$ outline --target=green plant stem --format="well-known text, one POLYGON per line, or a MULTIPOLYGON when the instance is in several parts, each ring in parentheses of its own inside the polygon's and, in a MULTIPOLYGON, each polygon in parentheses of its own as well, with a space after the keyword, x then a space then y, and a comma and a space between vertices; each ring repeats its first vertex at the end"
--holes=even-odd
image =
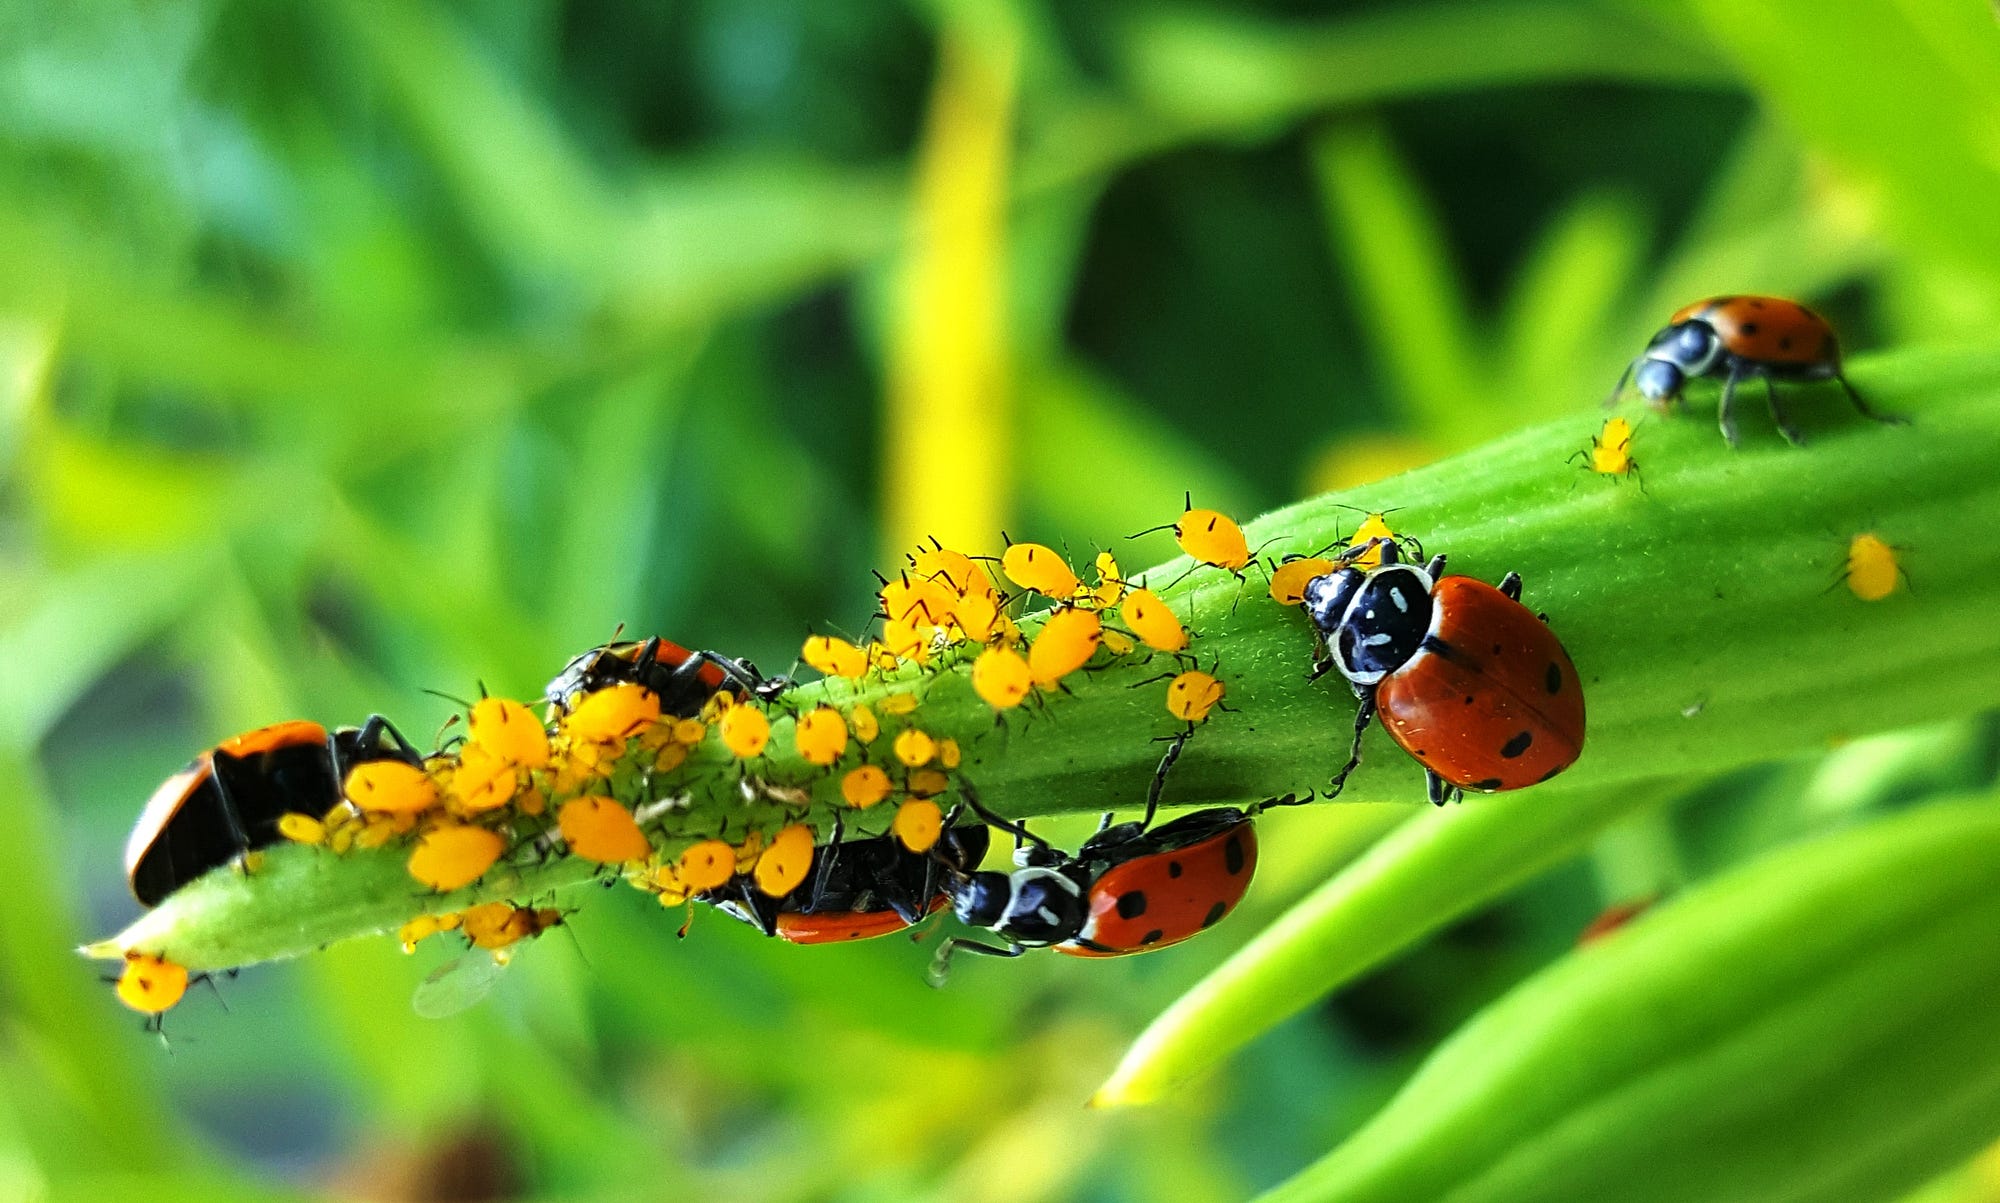
MULTIPOLYGON (((1395 527, 1450 555, 1450 571, 1495 580, 1515 569, 1574 657, 1590 700, 1588 745, 1575 769, 1531 794, 1551 799, 1666 777, 1693 777, 1823 748, 1862 734, 1980 710, 2000 695, 2000 546, 2000 351, 1884 355, 1852 366, 1852 379, 1877 407, 1914 419, 1896 428, 1860 420, 1831 387, 1793 386, 1791 404, 1813 445, 1789 448, 1745 396, 1744 446, 1731 450, 1715 434, 1709 390, 1694 389, 1694 414, 1642 418, 1633 448, 1645 485, 1593 476, 1568 462, 1600 425, 1594 410, 1522 431, 1460 456, 1348 494, 1315 498, 1249 523, 1250 542, 1268 557, 1319 550, 1356 525, 1351 507, 1392 510, 1395 527), (1909 589, 1869 604, 1840 586, 1849 537, 1871 529, 1900 549, 1909 589)), ((1160 752, 1155 741, 1181 729, 1163 708, 1164 684, 1140 684, 1175 667, 1159 654, 1073 675, 1066 688, 1000 723, 969 688, 967 657, 863 685, 827 681, 794 690, 791 705, 870 700, 915 687, 923 701, 909 721, 964 745, 964 772, 994 810, 1014 818, 1139 804, 1160 752)), ((1354 701, 1336 682, 1306 682, 1313 637, 1302 614, 1267 600, 1260 572, 1242 580, 1180 560, 1146 574, 1198 635, 1189 654, 1227 682, 1229 706, 1201 727, 1168 788, 1169 804, 1233 803, 1321 787, 1345 755, 1354 701)), ((391 928, 417 913, 574 885, 589 869, 564 860, 514 867, 450 898, 423 898, 400 873, 401 849, 334 859, 310 848, 280 847, 256 880, 212 873, 95 952, 143 946, 202 969, 299 954, 334 940, 391 928)), ((777 720, 767 755, 740 768, 711 739, 672 783, 691 803, 665 818, 656 844, 668 851, 727 822, 773 827, 803 817, 826 835, 838 804, 837 775, 803 764, 792 749, 790 721, 777 720), (809 813, 769 801, 746 805, 738 782, 752 779, 812 786, 809 813)), ((1422 774, 1377 730, 1345 800, 1422 802, 1422 774)), ((845 813, 850 834, 884 830, 893 807, 845 813)), ((885 719, 879 760, 901 720, 885 719)))

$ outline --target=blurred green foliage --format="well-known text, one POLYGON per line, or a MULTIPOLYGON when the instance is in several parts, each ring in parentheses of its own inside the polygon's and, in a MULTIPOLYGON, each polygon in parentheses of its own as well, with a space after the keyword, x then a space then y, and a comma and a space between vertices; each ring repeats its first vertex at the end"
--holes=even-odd
MULTIPOLYGON (((676 941, 677 918, 616 892, 520 957, 491 1003, 442 1023, 416 1019, 407 999, 433 960, 365 942, 223 982, 170 1016, 171 1054, 140 1033, 68 948, 131 916, 115 866, 124 829, 155 782, 217 736, 293 713, 346 721, 378 708, 422 732, 450 709, 422 690, 532 692, 565 657, 623 624, 785 665, 806 623, 861 625, 919 454, 948 505, 954 457, 996 456, 1010 532, 1080 546, 1158 522, 1184 491, 1241 514, 1593 404, 1665 311, 1713 290, 1768 290, 1819 302, 1855 348, 1987 338, 2000 320, 2000 36, 1983 5, 1641 0, 1202 5, 631 3, 32 4, 0 6, 0 786, 12 819, 0 860, 10 891, 0 957, 0 1198, 440 1197, 451 1174, 501 1197, 1232 1199, 1284 1179, 1356 1129, 1440 1037, 1563 950, 1601 903, 1695 881, 1791 840, 1993 778, 1996 732, 1977 718, 1705 783, 1270 1033, 1210 1084, 1145 1113, 1078 1112, 1133 1031, 1387 824, 1366 806, 1272 817, 1263 885, 1240 919, 1172 955, 1097 966, 1036 957, 931 993, 908 945, 799 951, 714 920, 676 941), (910 354, 913 164, 955 154, 939 133, 939 45, 977 46, 1016 38, 1004 209, 990 228, 1005 447, 890 439, 926 415, 889 382, 910 354)), ((1925 1196, 1970 1200, 1989 1178, 1968 1169, 1925 1196)))

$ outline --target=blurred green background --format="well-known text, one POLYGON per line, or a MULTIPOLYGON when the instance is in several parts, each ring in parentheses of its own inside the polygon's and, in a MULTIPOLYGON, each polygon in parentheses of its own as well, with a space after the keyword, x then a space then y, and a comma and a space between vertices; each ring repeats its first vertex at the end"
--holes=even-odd
POLYGON ((1349 1133, 1456 1022, 1564 949, 1602 905, 1672 887, 1802 834, 1994 774, 1995 729, 1978 721, 1888 738, 1708 785, 1276 1031, 1178 1102, 1135 1113, 1080 1108, 1137 1027, 1272 915, 1407 812, 1357 805, 1273 817, 1260 886, 1236 921, 1173 954, 1098 965, 1045 956, 967 970, 934 993, 910 944, 797 950, 705 913, 690 933, 631 891, 611 891, 520 957, 488 1004, 446 1022, 416 1019, 408 995, 447 950, 406 959, 386 940, 246 972, 172 1012, 164 1050, 69 950, 133 916, 118 868, 123 834, 154 784, 199 747, 283 716, 350 722, 376 709, 425 734, 452 709, 423 690, 531 695, 565 658, 624 625, 786 667, 806 627, 859 629, 871 606, 869 574, 923 534, 991 547, 999 530, 1083 549, 1172 516, 1183 494, 1243 517, 1306 493, 1372 479, 1553 414, 1589 411, 1665 312, 1708 291, 1784 292, 1821 305, 1854 349, 1987 337, 2000 321, 2000 36, 1985 5, 1934 0, 1186 4, 640 2, 9 3, 0 9, 0 780, 10 824, 0 844, 0 1199, 213 1197, 1228 1200, 1280 1180, 1349 1133))

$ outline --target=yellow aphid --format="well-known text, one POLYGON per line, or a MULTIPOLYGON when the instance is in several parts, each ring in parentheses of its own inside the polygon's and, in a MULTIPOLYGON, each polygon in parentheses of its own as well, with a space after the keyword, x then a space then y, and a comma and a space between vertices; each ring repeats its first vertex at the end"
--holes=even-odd
POLYGON ((911 558, 913 575, 941 583, 957 597, 963 598, 996 592, 990 577, 968 554, 948 548, 938 547, 919 552, 911 558))
POLYGON ((737 757, 746 759, 760 755, 766 748, 770 735, 769 721, 761 710, 748 704, 730 708, 723 716, 719 725, 721 738, 725 746, 737 757))
POLYGON ((1287 560, 1273 571, 1270 578, 1270 597, 1282 605, 1295 606, 1303 603, 1305 587, 1313 580, 1335 571, 1336 566, 1332 561, 1322 557, 1307 557, 1287 560))
POLYGON ((949 788, 949 777, 941 770, 934 768, 923 768, 910 773, 906 783, 907 791, 916 798, 933 798, 942 794, 949 788))
POLYGON ((911 799, 899 807, 890 831, 910 852, 923 854, 935 845, 942 832, 942 814, 936 803, 925 799, 911 799))
POLYGON ((125 966, 116 985, 116 994, 120 1001, 132 1010, 147 1014, 160 1014, 176 1005, 185 994, 190 979, 186 968, 162 957, 140 952, 128 952, 125 957, 125 966))
POLYGON ((1033 680, 1028 661, 1010 648, 994 647, 986 650, 975 660, 972 672, 972 682, 975 692, 990 706, 997 710, 1010 709, 1020 705, 1032 688, 1033 680))
POLYGON ((757 862, 752 876, 759 890, 769 897, 780 898, 788 894, 805 880, 812 867, 815 844, 814 832, 803 824, 792 824, 779 831, 757 862))
POLYGON ((276 826, 280 835, 293 842, 310 845, 322 845, 328 840, 327 826, 319 820, 305 814, 287 813, 280 816, 276 826))
POLYGON ((1095 562, 1099 583, 1085 595, 1100 609, 1107 609, 1118 604, 1124 593, 1126 585, 1115 557, 1108 551, 1098 553, 1095 562))
POLYGON ((1201 563, 1234 571, 1239 570, 1249 563, 1251 557, 1245 536, 1240 527, 1230 518, 1214 510, 1189 508, 1174 526, 1177 541, 1184 552, 1201 563))
POLYGON ((893 618, 884 621, 879 647, 897 660, 912 660, 920 664, 928 662, 930 651, 930 638, 936 628, 932 626, 921 626, 893 618))
POLYGON ((540 788, 532 787, 519 794, 516 803, 516 808, 521 814, 533 817, 543 815, 547 805, 547 797, 540 788))
POLYGON ((801 657, 806 663, 824 675, 857 680, 866 673, 868 666, 867 656, 863 649, 844 639, 821 635, 811 635, 803 643, 801 657))
POLYGON ((235 867, 237 872, 244 876, 253 876, 262 871, 265 866, 267 854, 262 848, 244 852, 236 862, 235 867))
POLYGON ((800 715, 795 726, 795 744, 801 757, 809 763, 821 766, 831 765, 840 758, 846 749, 849 737, 848 725, 840 712, 828 706, 821 705, 800 715))
POLYGON ((1115 629, 1107 628, 1102 631, 1103 646, 1116 656, 1121 656, 1131 653, 1137 647, 1137 641, 1123 632, 1115 629))
POLYGON ((590 692, 577 702, 564 721, 563 730, 573 740, 588 743, 621 745, 659 720, 661 715, 659 699, 653 692, 635 683, 616 684, 590 692))
POLYGON ((433 828, 422 837, 408 859, 407 866, 409 874, 435 891, 446 892, 464 887, 482 877, 506 850, 506 842, 498 833, 475 826, 451 824, 433 828))
POLYGON ((735 846, 736 860, 736 872, 740 874, 752 869, 763 852, 765 845, 765 838, 761 830, 751 829, 741 843, 735 846))
POLYGON ((1896 549, 1871 532, 1853 536, 1848 550, 1845 577, 1847 586, 1856 597, 1865 601, 1879 601, 1894 593, 1899 586, 1901 573, 1896 549))
POLYGON ((1007 547, 1002 558, 1002 571, 1015 585, 1053 598, 1068 599, 1079 589, 1080 582, 1072 568, 1052 549, 1038 543, 1015 543, 1007 547))
POLYGON ((1095 652, 1101 641, 1102 629, 1100 617, 1093 611, 1071 608, 1058 610, 1051 614, 1030 645, 1027 664, 1034 683, 1051 688, 1068 674, 1083 667, 1095 652))
POLYGON ((864 704, 857 704, 848 713, 848 725, 855 739, 864 744, 872 743, 880 733, 879 723, 872 710, 864 704))
POLYGON ((918 630, 933 629, 951 620, 957 598, 956 594, 940 580, 902 576, 885 584, 879 593, 884 615, 888 621, 904 623, 918 630))
POLYGON ((417 815, 405 814, 371 816, 363 822, 353 836, 353 846, 365 849, 379 848, 397 837, 407 834, 415 828, 417 815))
MULTIPOLYGON (((1363 547, 1375 541, 1395 538, 1395 534, 1386 521, 1385 512, 1370 512, 1347 540, 1350 547, 1363 547)), ((1380 566, 1382 561, 1382 547, 1374 546, 1360 555, 1344 561, 1348 565, 1365 570, 1371 570, 1380 566)))
POLYGON ((1173 653, 1181 652, 1188 646, 1189 638, 1184 626, 1166 603, 1149 589, 1132 589, 1126 596, 1120 612, 1125 625, 1142 641, 1155 650, 1173 653))
POLYGON ((679 768, 686 762, 690 750, 688 745, 680 743, 668 743, 660 748, 655 755, 652 769, 657 773, 669 773, 679 768))
POLYGON ((687 901, 690 891, 681 880, 673 864, 659 864, 651 867, 633 881, 635 887, 657 894, 662 906, 676 906, 687 901))
POLYGON ((916 768, 930 762, 936 755, 936 745, 933 737, 920 729, 910 728, 898 734, 893 743, 893 749, 898 760, 908 767, 916 768))
POLYGON ((966 638, 978 643, 988 643, 1005 630, 1000 600, 996 594, 976 594, 962 599, 957 605, 954 616, 958 628, 966 638))
POLYGON ((424 770, 401 761, 381 760, 359 764, 348 774, 344 787, 344 796, 363 811, 381 813, 420 813, 436 806, 440 799, 434 782, 424 770))
POLYGON ((871 807, 885 799, 891 791, 891 780, 881 767, 874 765, 862 765, 848 772, 842 779, 841 790, 843 798, 849 805, 859 808, 871 807))
POLYGON ((1216 705, 1220 703, 1226 692, 1225 686, 1209 673, 1191 670, 1175 676, 1168 686, 1166 705, 1169 712, 1179 719, 1192 723, 1204 721, 1216 705))
POLYGON ((716 889, 727 883, 736 871, 736 850, 722 840, 711 839, 698 842, 682 852, 675 865, 675 875, 687 892, 694 893, 716 889))
POLYGON ((561 924, 563 914, 559 909, 521 907, 508 902, 493 902, 470 908, 462 916, 461 931, 475 947, 497 951, 511 946, 561 924))
POLYGON ((675 742, 688 746, 698 745, 705 739, 709 726, 699 718, 690 717, 677 720, 672 726, 672 737, 675 742))
POLYGON ((1614 416, 1606 419, 1599 433, 1593 437, 1590 448, 1584 453, 1591 471, 1605 475, 1622 476, 1636 470, 1637 464, 1629 453, 1634 431, 1626 418, 1614 416))
POLYGON ((532 770, 547 767, 550 755, 550 745, 546 728, 525 705, 506 699, 489 697, 481 700, 471 708, 468 718, 468 744, 480 748, 511 765, 532 770))
POLYGON ((421 915, 403 925, 397 933, 404 954, 413 954, 421 941, 434 935, 458 929, 463 917, 456 912, 432 915, 421 915))
POLYGON ((352 850, 363 828, 361 824, 351 824, 335 829, 330 829, 327 842, 328 849, 338 855, 343 855, 352 850))
POLYGON ((895 671, 900 665, 899 658, 890 647, 879 641, 871 641, 868 646, 867 653, 871 666, 885 672, 895 671))
POLYGON ((460 762, 450 779, 450 809, 455 813, 466 815, 482 813, 502 806, 512 799, 520 784, 520 772, 516 765, 482 744, 468 743, 463 749, 460 762))
POLYGON ((938 761, 945 769, 950 770, 958 768, 962 759, 960 746, 955 739, 948 737, 937 741, 937 755, 938 761))
POLYGON ((907 716, 919 708, 920 700, 914 692, 904 691, 886 695, 876 703, 882 713, 894 716, 907 716))
POLYGON ((585 859, 603 863, 622 863, 647 858, 652 852, 650 844, 629 810, 614 799, 599 795, 589 795, 566 802, 557 813, 558 827, 571 852, 585 859))

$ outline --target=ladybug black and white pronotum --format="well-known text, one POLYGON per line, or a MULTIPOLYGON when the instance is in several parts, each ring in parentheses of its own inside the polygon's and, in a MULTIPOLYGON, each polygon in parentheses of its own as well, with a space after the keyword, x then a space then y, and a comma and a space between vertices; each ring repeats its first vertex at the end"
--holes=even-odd
POLYGON ((343 728, 331 733, 319 723, 303 720, 281 722, 239 735, 198 756, 154 791, 127 842, 125 861, 131 891, 142 904, 151 908, 188 882, 249 852, 279 842, 278 819, 288 812, 320 817, 340 801, 346 775, 359 763, 396 759, 421 768, 423 759, 388 721, 377 714, 358 728, 343 728))
POLYGON ((797 944, 839 943, 888 935, 902 931, 949 904, 943 884, 950 875, 974 872, 988 850, 990 834, 984 823, 948 824, 928 854, 911 853, 893 835, 841 842, 839 838, 816 849, 809 878, 780 899, 763 894, 749 875, 738 875, 722 888, 696 896, 769 935, 797 944))
POLYGON ((750 663, 708 651, 692 651, 657 635, 646 640, 609 643, 573 658, 545 688, 546 701, 560 709, 568 709, 579 696, 616 684, 636 683, 658 695, 662 714, 682 718, 696 717, 709 699, 726 687, 733 687, 748 696, 768 701, 793 685, 786 677, 766 678, 750 663))
MULTIPOLYGON (((1167 773, 1188 740, 1186 734, 1174 740, 1155 774, 1143 819, 1112 825, 1110 819, 1072 855, 1016 824, 985 811, 968 792, 968 799, 986 822, 1012 833, 1020 840, 1013 872, 979 872, 952 876, 944 882, 957 918, 966 925, 988 930, 1006 943, 994 945, 959 937, 943 943, 930 974, 934 983, 942 983, 955 950, 1010 957, 1041 946, 1080 957, 1109 957, 1147 952, 1185 941, 1221 921, 1243 898, 1256 867, 1255 809, 1211 808, 1188 814, 1156 828, 1152 826, 1167 773)), ((1265 805, 1289 804, 1299 799, 1285 798, 1265 805)))
POLYGON ((1426 769, 1429 800, 1441 805, 1463 790, 1491 792, 1523 788, 1550 779, 1576 761, 1585 741, 1585 708, 1582 687, 1569 655, 1544 620, 1520 604, 1521 579, 1511 572, 1497 588, 1474 578, 1444 575, 1445 556, 1437 555, 1423 568, 1404 562, 1396 542, 1382 538, 1347 553, 1351 557, 1371 546, 1381 549, 1380 566, 1367 570, 1348 565, 1314 579, 1305 586, 1305 608, 1323 639, 1315 648, 1314 679, 1337 668, 1359 698, 1350 758, 1331 783, 1337 793, 1361 758, 1362 735, 1378 716, 1390 736, 1426 769))
POLYGON ((1739 382, 1762 378, 1775 424, 1787 440, 1798 446, 1805 440, 1784 409, 1773 381, 1834 381, 1840 385, 1857 411, 1875 421, 1899 425, 1904 419, 1871 410, 1843 375, 1838 343, 1827 321, 1803 306, 1782 298, 1744 295, 1709 298, 1681 308, 1649 343, 1644 353, 1628 365, 1608 403, 1614 403, 1628 380, 1634 380, 1641 394, 1658 406, 1681 400, 1686 380, 1706 375, 1723 379, 1718 422, 1723 435, 1732 446, 1739 441, 1732 405, 1739 382))

